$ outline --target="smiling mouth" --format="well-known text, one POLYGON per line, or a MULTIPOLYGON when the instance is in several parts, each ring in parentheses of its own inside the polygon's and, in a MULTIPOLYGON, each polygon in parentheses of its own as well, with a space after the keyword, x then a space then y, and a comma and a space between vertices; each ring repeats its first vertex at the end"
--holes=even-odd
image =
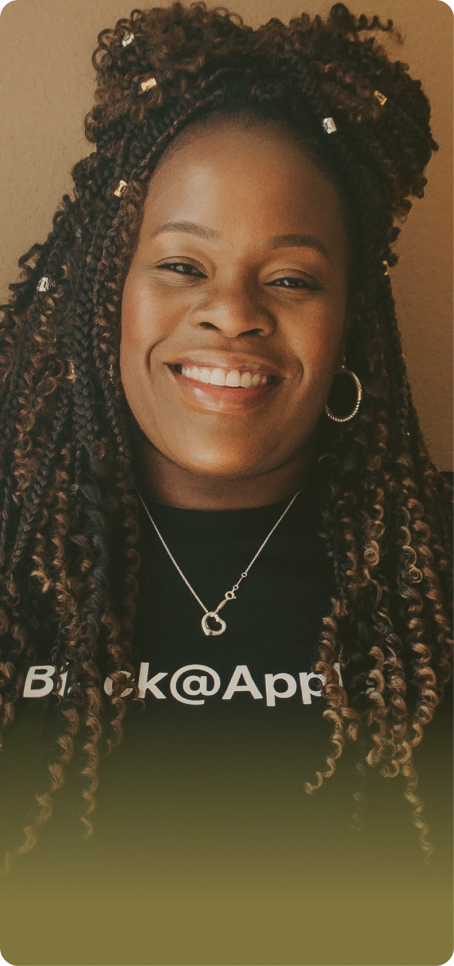
POLYGON ((207 367, 176 365, 171 367, 177 373, 194 382, 219 388, 244 390, 256 388, 278 382, 277 377, 271 374, 264 374, 256 371, 232 369, 223 369, 219 367, 207 367))

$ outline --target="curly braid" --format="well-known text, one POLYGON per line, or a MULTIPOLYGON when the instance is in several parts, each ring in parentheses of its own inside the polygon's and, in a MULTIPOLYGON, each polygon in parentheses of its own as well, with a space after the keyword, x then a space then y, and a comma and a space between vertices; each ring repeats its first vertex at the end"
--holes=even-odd
POLYGON ((312 792, 333 773, 346 741, 357 742, 360 786, 355 796, 356 819, 361 817, 368 768, 379 767, 384 777, 402 774, 423 850, 431 853, 411 755, 443 694, 450 671, 449 574, 449 492, 426 452, 408 384, 389 278, 382 265, 398 261, 393 247, 413 197, 424 194, 424 169, 437 146, 431 135, 429 102, 403 62, 391 62, 374 35, 393 31, 392 22, 353 14, 336 2, 326 20, 304 14, 285 25, 275 18, 255 31, 224 10, 208 11, 203 1, 186 8, 178 1, 167 9, 138 10, 100 34, 93 61, 99 76, 95 104, 86 119, 86 136, 97 150, 73 167, 74 197, 65 196, 46 243, 34 246, 18 262, 24 273, 4 310, 0 354, 2 449, 0 460, 1 511, 0 528, 0 696, 3 726, 11 722, 28 663, 39 644, 38 626, 45 628, 58 684, 70 666, 72 685, 61 698, 60 754, 49 762, 49 784, 37 797, 39 810, 26 827, 21 853, 33 847, 38 827, 48 819, 77 744, 82 750, 81 772, 84 778, 82 821, 90 834, 100 754, 121 741, 126 702, 121 695, 125 670, 133 674, 131 646, 137 569, 138 509, 130 451, 128 413, 118 370, 121 294, 137 238, 148 183, 158 162, 181 131, 220 112, 276 120, 298 133, 311 157, 339 188, 354 256, 351 292, 353 320, 347 344, 347 362, 360 376, 364 395, 360 412, 353 422, 334 427, 323 417, 319 427, 320 474, 328 479, 322 526, 337 580, 337 596, 325 620, 314 670, 326 676, 324 717, 332 723, 332 746, 325 768, 305 790, 312 792), (101 690, 101 666, 112 678, 107 727, 102 725, 106 699, 101 690), (327 135, 321 122, 332 116, 337 131, 327 135), (116 194, 120 180, 127 184, 124 193, 116 194), (37 283, 42 276, 49 280, 47 290, 37 283), (341 662, 343 685, 334 666, 341 662))

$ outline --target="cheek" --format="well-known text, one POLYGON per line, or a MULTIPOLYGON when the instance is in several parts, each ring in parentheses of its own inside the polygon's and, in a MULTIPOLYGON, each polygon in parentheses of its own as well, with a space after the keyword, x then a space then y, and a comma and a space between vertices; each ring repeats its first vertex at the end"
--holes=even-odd
POLYGON ((121 379, 128 404, 135 417, 141 421, 141 414, 147 405, 149 357, 150 344, 160 341, 165 334, 160 313, 156 312, 155 300, 151 298, 146 285, 130 271, 125 283, 122 301, 120 352, 120 371, 121 379))
POLYGON ((342 327, 336 328, 331 326, 315 335, 308 350, 308 363, 310 363, 310 372, 308 372, 312 379, 320 383, 323 392, 326 384, 330 385, 333 376, 338 364, 342 341, 342 327))
POLYGON ((344 306, 328 306, 316 307, 309 317, 305 319, 303 325, 295 326, 289 337, 291 344, 292 352, 300 359, 304 373, 304 381, 308 390, 323 398, 331 384, 334 374, 341 362, 346 324, 344 306))
POLYGON ((125 346, 138 349, 150 340, 151 335, 153 341, 160 338, 162 326, 162 313, 157 310, 156 299, 151 297, 148 287, 143 279, 130 271, 125 283, 122 301, 121 326, 121 343, 125 346))
POLYGON ((121 318, 120 363, 121 376, 124 382, 130 360, 138 356, 144 337, 143 329, 146 316, 146 300, 129 281, 129 275, 125 284, 122 301, 121 318))

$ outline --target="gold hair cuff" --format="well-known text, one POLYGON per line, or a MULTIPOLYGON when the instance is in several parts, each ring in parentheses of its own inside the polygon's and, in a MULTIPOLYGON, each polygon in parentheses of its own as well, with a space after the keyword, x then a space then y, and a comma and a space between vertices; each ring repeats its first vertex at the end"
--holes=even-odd
POLYGON ((332 117, 328 117, 323 120, 322 125, 326 133, 330 134, 336 132, 337 128, 333 118, 332 117))
POLYGON ((40 292, 45 292, 49 290, 51 286, 51 281, 50 277, 43 276, 39 281, 37 287, 37 291, 40 292))
POLYGON ((157 81, 155 77, 151 77, 141 82, 140 87, 141 91, 144 93, 158 85, 157 84, 157 81))
POLYGON ((389 266, 387 261, 385 259, 382 263, 385 269, 384 273, 385 277, 387 275, 389 275, 389 266))
POLYGON ((68 380, 73 382, 77 379, 74 362, 70 359, 68 362, 68 373, 66 377, 68 380))
POLYGON ((387 97, 377 90, 374 92, 374 96, 379 102, 382 106, 386 103, 387 99, 387 97))
POLYGON ((122 42, 122 46, 125 47, 129 46, 133 41, 134 39, 134 35, 133 33, 129 33, 123 38, 122 42))
POLYGON ((113 192, 115 196, 120 197, 124 194, 125 191, 128 186, 128 184, 125 180, 120 180, 118 185, 115 191, 113 192))

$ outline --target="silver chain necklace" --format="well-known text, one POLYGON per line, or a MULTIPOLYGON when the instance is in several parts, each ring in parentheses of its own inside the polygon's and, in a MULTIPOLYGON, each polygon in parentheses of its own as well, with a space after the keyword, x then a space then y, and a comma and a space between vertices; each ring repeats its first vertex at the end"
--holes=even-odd
POLYGON ((226 592, 224 598, 214 611, 209 611, 205 606, 189 582, 177 563, 154 521, 138 489, 136 488, 137 493, 152 524, 161 542, 179 574, 192 594, 199 604, 204 612, 201 624, 203 630, 206 636, 218 636, 224 633, 226 629, 226 623, 219 615, 219 611, 230 601, 236 599, 236 593, 241 583, 247 576, 252 566, 276 529, 289 510, 296 499, 305 487, 302 487, 293 497, 261 545, 259 549, 247 567, 242 573, 237 583, 233 585, 232 589, 226 592), (219 627, 216 629, 212 629, 207 622, 210 618, 214 620, 219 627))

